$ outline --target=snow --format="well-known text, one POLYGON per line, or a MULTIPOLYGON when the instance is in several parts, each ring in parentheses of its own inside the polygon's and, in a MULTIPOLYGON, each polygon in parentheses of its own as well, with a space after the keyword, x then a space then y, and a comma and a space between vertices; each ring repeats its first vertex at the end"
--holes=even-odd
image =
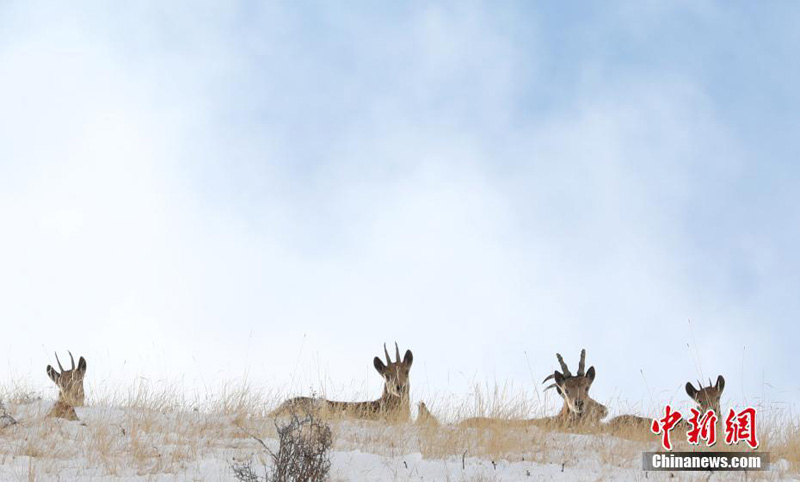
MULTIPOLYGON (((156 410, 138 407, 113 407, 93 406, 77 408, 79 422, 45 418, 52 401, 35 400, 17 404, 6 403, 7 413, 19 423, 0 426, 0 480, 85 481, 234 481, 231 464, 249 461, 262 473, 268 457, 260 443, 248 434, 258 435, 270 448, 278 448, 273 420, 244 413, 211 413, 188 410, 156 410)), ((619 439, 608 435, 553 433, 536 429, 504 430, 463 429, 454 426, 422 427, 412 424, 385 424, 377 422, 331 420, 334 439, 331 476, 332 481, 461 481, 668 480, 674 475, 667 472, 642 472, 641 452, 657 449, 650 443, 619 439)), ((770 480, 800 479, 786 460, 778 460, 770 472, 750 474, 751 478, 770 480)), ((707 480, 709 473, 677 473, 679 480, 707 480)), ((714 473, 714 479, 742 480, 743 473, 714 473)))

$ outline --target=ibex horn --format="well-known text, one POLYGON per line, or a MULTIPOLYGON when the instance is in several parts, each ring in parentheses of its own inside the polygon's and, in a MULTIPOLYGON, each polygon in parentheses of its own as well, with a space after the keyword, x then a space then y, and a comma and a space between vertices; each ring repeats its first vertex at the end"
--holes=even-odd
POLYGON ((75 367, 75 362, 72 354, 71 351, 68 351, 68 352, 70 356, 72 368, 70 369, 75 370, 76 366, 75 367))
POLYGON ((584 376, 585 374, 585 364, 586 350, 582 348, 580 359, 577 376, 584 376))
POLYGON ((561 354, 557 353, 556 355, 559 362, 561 366, 563 373, 565 377, 571 377, 572 375, 562 357, 561 354))
POLYGON ((543 384, 549 380, 554 378, 555 374, 554 373, 549 375, 543 380, 543 384))
POLYGON ((386 347, 386 345, 384 342, 384 350, 387 362, 387 365, 392 363, 390 357, 390 356, 386 347))
POLYGON ((551 384, 544 389, 544 391, 549 390, 549 389, 557 387, 557 384, 553 383, 554 384, 551 384))
POLYGON ((399 348, 397 342, 395 342, 396 352, 396 362, 398 362, 399 363, 401 359, 400 354, 399 348))
POLYGON ((62 366, 58 357, 57 352, 55 352, 55 356, 57 361, 57 363, 61 372, 64 372, 63 366, 62 366))

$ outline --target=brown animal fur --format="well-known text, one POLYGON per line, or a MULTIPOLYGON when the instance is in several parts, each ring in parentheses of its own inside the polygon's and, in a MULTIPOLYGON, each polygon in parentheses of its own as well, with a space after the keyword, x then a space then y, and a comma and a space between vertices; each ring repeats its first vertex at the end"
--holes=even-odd
POLYGON ((58 399, 55 403, 49 412, 48 411, 47 417, 56 418, 60 418, 72 421, 76 421, 79 420, 76 412, 74 406, 66 403, 58 399))
POLYGON ((56 353, 56 355, 59 371, 48 365, 46 371, 49 377, 59 387, 59 395, 58 400, 51 409, 47 415, 48 417, 63 418, 69 420, 78 420, 74 407, 79 406, 83 406, 85 401, 84 382, 84 378, 87 367, 86 361, 84 357, 80 357, 77 368, 71 352, 69 352, 72 365, 71 370, 64 370, 56 353))
MULTIPOLYGON (((698 382, 699 390, 694 387, 691 382, 687 382, 685 388, 688 395, 693 399, 702 414, 711 409, 720 417, 720 400, 725 384, 725 378, 720 374, 713 386, 709 379, 709 386, 703 388, 702 383, 698 382)), ((605 426, 606 431, 614 435, 623 436, 645 437, 654 436, 651 430, 653 419, 634 415, 621 415, 610 420, 605 426)), ((676 429, 683 429, 688 428, 688 423, 685 418, 678 422, 676 429)))
POLYGON ((709 410, 714 410, 718 417, 721 416, 720 405, 720 401, 725 385, 725 378, 720 374, 713 386, 709 379, 709 386, 703 388, 702 383, 698 382, 699 390, 694 388, 691 382, 687 382, 685 386, 686 392, 696 403, 701 413, 704 413, 709 410))
POLYGON ((596 375, 594 365, 584 372, 585 364, 586 350, 582 349, 577 375, 572 375, 561 355, 557 353, 557 357, 563 372, 556 371, 543 381, 553 379, 555 383, 545 389, 555 388, 565 402, 557 416, 531 420, 533 425, 549 428, 568 428, 592 426, 597 425, 601 419, 607 415, 608 411, 606 407, 593 399, 588 393, 596 375))
POLYGON ((564 373, 557 371, 545 378, 544 383, 553 378, 554 382, 545 389, 555 388, 564 401, 563 405, 559 413, 552 417, 521 420, 506 420, 481 417, 469 418, 458 424, 463 427, 482 427, 496 425, 500 425, 504 427, 516 427, 535 426, 549 430, 568 429, 583 427, 592 427, 608 414, 607 408, 590 397, 588 393, 596 374, 594 366, 584 373, 586 349, 582 350, 577 375, 572 375, 560 354, 556 355, 564 373))
POLYGON ((409 374, 413 359, 413 353, 408 349, 401 361, 399 349, 396 343, 396 361, 392 362, 384 343, 384 350, 386 358, 386 365, 379 357, 375 357, 373 363, 376 370, 384 379, 384 388, 381 397, 375 401, 355 402, 348 402, 332 401, 320 398, 298 397, 287 400, 271 413, 271 417, 292 412, 312 412, 332 416, 342 416, 351 418, 388 420, 406 422, 410 420, 410 393, 409 374))
POLYGON ((418 402, 418 414, 415 423, 421 425, 436 427, 440 425, 438 421, 435 417, 429 410, 424 402, 418 402))

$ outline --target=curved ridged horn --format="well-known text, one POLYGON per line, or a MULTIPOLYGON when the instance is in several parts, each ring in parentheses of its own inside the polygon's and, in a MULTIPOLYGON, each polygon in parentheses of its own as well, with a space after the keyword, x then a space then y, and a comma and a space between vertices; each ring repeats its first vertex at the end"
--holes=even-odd
POLYGON ((58 357, 57 352, 55 352, 55 356, 57 361, 57 363, 61 372, 64 372, 63 366, 62 366, 58 357))
POLYGON ((577 375, 580 376, 584 376, 585 374, 585 364, 586 350, 582 348, 580 359, 577 375))
POLYGON ((71 370, 75 370, 76 367, 75 364, 74 358, 71 352, 72 351, 68 351, 68 352, 70 356, 71 362, 71 366, 72 364, 71 370))
POLYGON ((390 356, 386 347, 386 345, 384 342, 384 348, 385 356, 387 361, 387 365, 388 365, 392 363, 390 357, 390 356))
POLYGON ((401 359, 400 354, 399 348, 397 342, 395 342, 396 354, 396 362, 399 363, 401 359))
POLYGON ((562 369, 564 377, 571 377, 572 375, 562 357, 561 354, 557 353, 556 355, 562 369))

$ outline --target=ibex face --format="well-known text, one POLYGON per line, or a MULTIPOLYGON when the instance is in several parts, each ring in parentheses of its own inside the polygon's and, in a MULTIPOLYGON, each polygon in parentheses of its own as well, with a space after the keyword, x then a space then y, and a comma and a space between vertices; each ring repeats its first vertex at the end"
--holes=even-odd
POLYGON ((561 395, 571 412, 578 414, 583 413, 585 406, 590 398, 588 393, 596 375, 594 367, 590 367, 585 375, 566 377, 561 373, 557 371, 554 374, 554 378, 557 392, 561 395))
POLYGON ((387 362, 385 365, 379 357, 375 357, 373 361, 375 368, 384 379, 385 383, 384 390, 384 396, 390 396, 399 397, 404 400, 408 400, 410 391, 409 378, 410 369, 413 362, 413 355, 411 351, 407 350, 402 360, 400 358, 399 348, 395 342, 396 348, 396 361, 392 362, 385 345, 384 350, 387 362))
POLYGON ((725 381, 722 375, 719 375, 715 385, 711 385, 710 379, 708 387, 703 387, 701 382, 698 382, 699 390, 694 387, 691 382, 687 382, 685 387, 687 393, 697 404, 702 412, 713 409, 718 416, 720 416, 720 399, 725 385, 725 381))
POLYGON ((56 358, 60 372, 48 365, 46 370, 49 377, 59 388, 59 402, 74 406, 83 406, 85 401, 84 384, 83 384, 87 366, 85 359, 81 356, 76 368, 74 359, 70 351, 70 356, 72 367, 70 370, 64 370, 56 353, 56 358))
POLYGON ((545 379, 545 382, 551 378, 556 382, 546 388, 555 388, 560 396, 564 399, 565 405, 562 413, 568 413, 579 418, 589 420, 599 420, 607 415, 606 407, 592 399, 588 392, 595 378, 596 372, 593 366, 584 372, 586 352, 584 348, 581 353, 577 375, 572 375, 561 355, 557 353, 557 357, 563 372, 556 371, 545 379))

